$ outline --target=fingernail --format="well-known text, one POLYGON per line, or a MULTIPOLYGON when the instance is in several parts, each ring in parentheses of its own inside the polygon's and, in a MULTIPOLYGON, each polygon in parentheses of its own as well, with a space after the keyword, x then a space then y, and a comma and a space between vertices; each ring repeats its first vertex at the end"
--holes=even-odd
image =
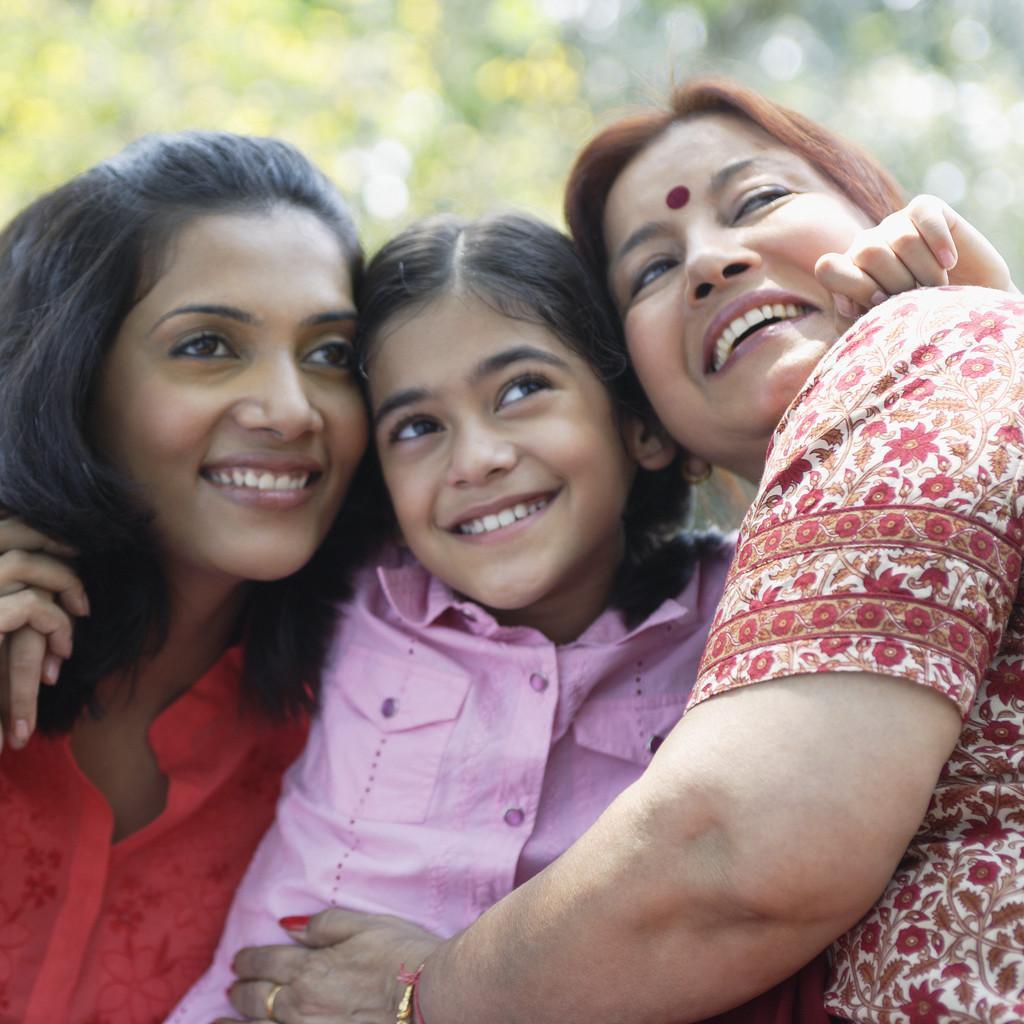
POLYGON ((957 260, 956 254, 949 249, 945 248, 939 252, 939 261, 944 270, 951 270, 956 264, 957 260))
POLYGON ((54 655, 47 655, 44 660, 43 667, 43 677, 45 682, 51 685, 55 684, 59 677, 62 659, 54 655))
POLYGON ((90 606, 88 598, 86 594, 82 593, 76 596, 75 604, 78 610, 78 614, 86 617, 90 615, 90 606))
POLYGON ((873 293, 870 299, 870 303, 872 306, 876 306, 886 301, 889 296, 880 290, 873 293))
POLYGON ((305 929, 311 919, 309 915, 298 915, 294 916, 290 916, 279 919, 279 924, 284 930, 291 931, 300 931, 305 929))
POLYGON ((835 307, 840 316, 847 319, 854 319, 856 312, 855 307, 852 301, 844 295, 837 295, 835 299, 835 307))
POLYGON ((21 747, 28 741, 30 734, 30 727, 28 721, 23 719, 17 719, 14 724, 14 733, 13 740, 16 746, 21 747))

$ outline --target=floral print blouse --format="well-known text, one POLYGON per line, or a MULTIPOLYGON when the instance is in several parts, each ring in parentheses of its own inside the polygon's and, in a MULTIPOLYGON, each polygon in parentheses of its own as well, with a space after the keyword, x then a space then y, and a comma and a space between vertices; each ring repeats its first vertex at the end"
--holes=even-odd
POLYGON ((864 317, 835 345, 786 414, 773 443, 760 493, 747 518, 691 703, 745 684, 813 672, 862 671, 904 679, 933 688, 957 704, 964 721, 957 745, 942 772, 925 818, 882 897, 862 920, 834 944, 827 1008, 841 1018, 873 1024, 1020 1023, 1024 1016, 1024 600, 1019 593, 1024 533, 1024 300, 979 288, 940 288, 898 296, 864 317))

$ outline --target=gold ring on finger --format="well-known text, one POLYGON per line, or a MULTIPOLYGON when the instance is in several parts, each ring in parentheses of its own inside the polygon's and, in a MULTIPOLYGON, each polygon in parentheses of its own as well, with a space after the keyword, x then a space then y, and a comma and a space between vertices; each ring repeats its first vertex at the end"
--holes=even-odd
POLYGON ((266 998, 265 1003, 266 1015, 269 1020, 273 1021, 277 1021, 275 1014, 275 1003, 278 995, 284 986, 279 983, 274 983, 266 998))

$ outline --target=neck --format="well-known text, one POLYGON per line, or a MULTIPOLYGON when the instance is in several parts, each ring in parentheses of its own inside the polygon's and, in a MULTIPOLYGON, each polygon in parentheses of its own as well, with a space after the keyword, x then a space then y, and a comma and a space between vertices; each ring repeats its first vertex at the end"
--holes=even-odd
POLYGON ((488 609, 502 625, 526 626, 537 630, 558 646, 567 644, 577 639, 602 613, 608 606, 615 581, 624 557, 624 538, 620 538, 616 557, 603 560, 597 555, 586 578, 559 586, 526 607, 515 609, 488 609))
POLYGON ((248 585, 238 581, 213 580, 196 573, 179 571, 168 575, 168 585, 170 606, 167 634, 160 648, 130 669, 130 686, 124 677, 110 678, 101 684, 100 695, 109 708, 129 704, 153 717, 199 680, 224 652, 236 631, 248 585))

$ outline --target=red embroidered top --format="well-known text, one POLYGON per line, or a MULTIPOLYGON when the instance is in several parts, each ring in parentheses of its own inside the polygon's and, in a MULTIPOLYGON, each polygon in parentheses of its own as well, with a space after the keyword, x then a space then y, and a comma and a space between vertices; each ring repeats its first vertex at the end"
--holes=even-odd
POLYGON ((153 722, 149 739, 168 782, 167 808, 152 823, 114 845, 109 805, 76 766, 67 737, 53 739, 35 736, 23 752, 3 751, 0 761, 0 1022, 11 1024, 158 1024, 211 960, 233 892, 273 812, 283 770, 300 750, 306 729, 299 725, 279 726, 239 711, 240 652, 234 648, 153 722))
POLYGON ((1019 1024, 1024 1018, 1024 602, 1019 592, 1024 530, 1024 300, 980 289, 932 289, 894 298, 862 320, 837 343, 789 410, 775 438, 758 499, 747 518, 691 704, 741 685, 802 673, 862 670, 906 679, 934 688, 957 704, 965 720, 958 744, 942 773, 926 817, 885 893, 863 920, 835 944, 827 1007, 840 1017, 872 1024, 926 1024, 943 1021, 1019 1024))

